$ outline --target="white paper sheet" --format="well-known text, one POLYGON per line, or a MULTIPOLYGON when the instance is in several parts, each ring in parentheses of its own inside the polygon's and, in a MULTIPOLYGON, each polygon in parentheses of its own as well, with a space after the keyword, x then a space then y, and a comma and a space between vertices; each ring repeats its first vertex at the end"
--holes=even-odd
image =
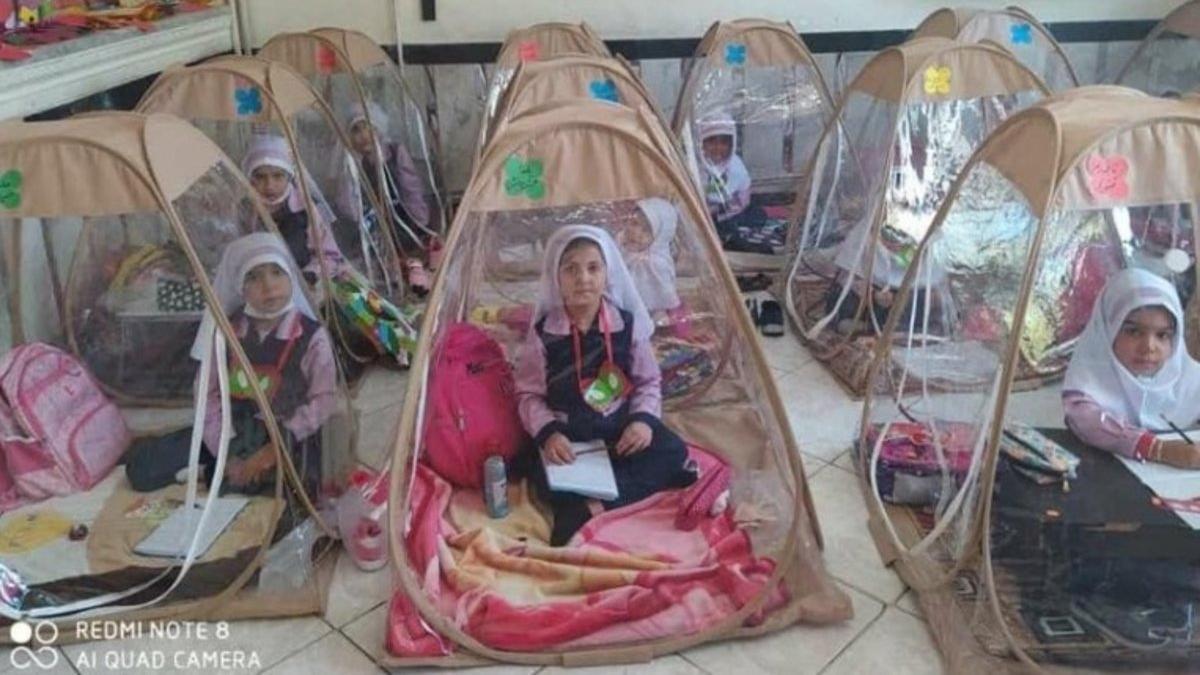
MULTIPOLYGON (((1179 469, 1158 463, 1138 461, 1120 457, 1125 466, 1145 485, 1158 496, 1167 499, 1189 500, 1200 497, 1200 471, 1194 471, 1179 469)), ((1200 514, 1175 511, 1178 516, 1194 530, 1200 530, 1200 514)))
POLYGON ((543 461, 549 486, 552 490, 572 492, 588 497, 603 500, 613 500, 619 495, 612 466, 606 447, 602 441, 586 443, 572 443, 571 447, 575 455, 575 461, 570 464, 557 465, 543 461))

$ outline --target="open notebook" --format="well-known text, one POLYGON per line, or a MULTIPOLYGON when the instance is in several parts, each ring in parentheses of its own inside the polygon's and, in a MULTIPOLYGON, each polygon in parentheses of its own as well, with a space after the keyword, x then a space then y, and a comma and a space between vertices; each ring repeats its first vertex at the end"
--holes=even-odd
POLYGON ((618 491, 612 466, 605 444, 601 440, 582 443, 571 443, 571 448, 576 457, 572 464, 557 465, 543 461, 549 486, 552 490, 570 492, 596 499, 607 501, 617 498, 618 491))
MULTIPOLYGON (((201 498, 194 504, 191 520, 183 505, 177 508, 134 548, 135 553, 147 556, 177 558, 184 558, 197 531, 204 504, 201 498)), ((220 497, 214 500, 206 525, 197 542, 196 558, 203 556, 218 538, 230 525, 250 500, 245 497, 220 497)))

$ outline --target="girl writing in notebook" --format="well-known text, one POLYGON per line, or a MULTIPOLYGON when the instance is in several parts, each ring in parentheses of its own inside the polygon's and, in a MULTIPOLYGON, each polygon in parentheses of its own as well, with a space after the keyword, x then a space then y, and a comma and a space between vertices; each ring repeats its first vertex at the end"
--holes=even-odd
POLYGON ((1080 337, 1066 373, 1062 396, 1067 425, 1080 439, 1093 446, 1128 457, 1190 469, 1200 469, 1200 448, 1178 433, 1171 437, 1158 436, 1149 429, 1192 428, 1200 419, 1200 365, 1188 355, 1182 341, 1183 313, 1177 292, 1167 280, 1144 270, 1126 269, 1111 277, 1095 304, 1089 322, 1080 337))
POLYGON ((601 440, 607 444, 619 493, 618 498, 601 504, 607 510, 636 502, 664 489, 686 486, 697 480, 683 441, 661 422, 661 374, 649 340, 655 328, 614 241, 604 230, 588 225, 563 227, 548 239, 539 295, 530 332, 517 357, 516 383, 519 412, 524 427, 533 438, 541 461, 532 462, 532 473, 540 495, 554 513, 551 545, 563 546, 592 515, 592 507, 583 495, 549 490, 542 463, 561 464, 574 462, 571 443, 601 440))

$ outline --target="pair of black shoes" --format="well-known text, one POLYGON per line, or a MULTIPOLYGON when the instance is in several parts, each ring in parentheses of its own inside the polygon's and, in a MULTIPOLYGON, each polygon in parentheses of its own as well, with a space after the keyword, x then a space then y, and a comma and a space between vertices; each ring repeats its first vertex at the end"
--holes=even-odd
POLYGON ((782 337, 785 332, 782 307, 777 301, 770 299, 760 301, 754 298, 749 298, 745 301, 748 310, 753 321, 763 335, 769 337, 782 337))

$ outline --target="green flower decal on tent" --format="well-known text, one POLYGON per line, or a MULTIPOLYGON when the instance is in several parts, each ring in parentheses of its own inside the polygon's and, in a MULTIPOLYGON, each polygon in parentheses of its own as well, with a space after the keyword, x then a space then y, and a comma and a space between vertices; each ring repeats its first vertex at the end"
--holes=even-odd
POLYGON ((23 180, 21 172, 17 170, 13 169, 0 174, 0 207, 8 209, 15 209, 20 206, 22 200, 21 191, 23 180))
POLYGON ((542 161, 538 159, 531 159, 525 160, 515 155, 510 155, 504 163, 504 188, 507 195, 512 196, 525 196, 531 199, 538 200, 543 198, 545 194, 545 187, 542 161))

